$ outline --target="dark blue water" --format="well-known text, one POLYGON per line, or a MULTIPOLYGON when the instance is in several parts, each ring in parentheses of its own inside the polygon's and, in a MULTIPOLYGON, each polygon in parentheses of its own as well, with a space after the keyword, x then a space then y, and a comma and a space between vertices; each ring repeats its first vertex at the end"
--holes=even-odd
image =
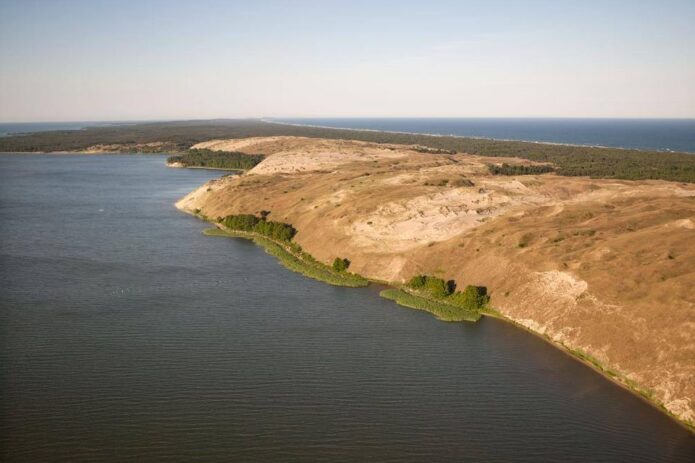
POLYGON ((284 122, 332 127, 446 135, 467 136, 511 140, 535 141, 556 143, 658 150, 682 151, 695 153, 695 119, 557 119, 535 118, 295 118, 291 119, 273 119, 279 122, 284 122))
POLYGON ((439 322, 424 312, 405 309, 378 297, 378 288, 349 289, 329 286, 283 269, 273 258, 247 241, 203 236, 204 223, 176 211, 172 202, 220 172, 166 168, 164 156, 0 155, 0 460, 5 462, 160 461, 493 462, 692 462, 695 455, 695 437, 660 412, 539 339, 505 323, 487 318, 476 324, 439 322))

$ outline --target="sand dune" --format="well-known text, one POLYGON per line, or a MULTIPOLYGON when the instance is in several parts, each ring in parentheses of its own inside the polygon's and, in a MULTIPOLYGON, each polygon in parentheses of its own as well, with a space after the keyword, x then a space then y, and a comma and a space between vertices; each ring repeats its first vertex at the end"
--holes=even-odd
POLYGON ((655 181, 596 180, 552 175, 490 176, 485 163, 530 163, 519 159, 483 158, 475 156, 422 153, 415 147, 290 137, 208 141, 195 147, 265 154, 267 158, 246 175, 215 180, 183 198, 177 205, 185 210, 199 209, 210 217, 270 210, 272 219, 291 222, 299 231, 295 241, 325 263, 338 256, 351 259, 351 269, 368 277, 399 282, 419 273, 433 274, 465 284, 479 284, 489 287, 493 306, 513 320, 569 348, 589 354, 684 421, 695 422, 695 266, 695 185, 655 181))

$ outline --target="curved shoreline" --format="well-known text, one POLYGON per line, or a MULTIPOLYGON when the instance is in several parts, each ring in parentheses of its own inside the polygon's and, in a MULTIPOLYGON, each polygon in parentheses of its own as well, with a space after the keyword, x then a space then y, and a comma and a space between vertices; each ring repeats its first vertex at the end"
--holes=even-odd
POLYGON ((624 390, 637 397, 645 403, 660 411, 679 425, 695 435, 695 423, 691 423, 680 419, 666 408, 664 404, 652 398, 652 394, 648 391, 639 387, 632 381, 627 378, 622 374, 606 367, 599 361, 592 356, 583 352, 572 349, 561 343, 553 340, 547 336, 531 329, 519 323, 497 311, 493 310, 480 313, 484 316, 504 321, 542 340, 561 351, 570 358, 587 366, 612 383, 618 386, 624 390))
MULTIPOLYGON (((480 317, 490 317, 504 321, 541 339, 561 351, 569 357, 589 367, 600 375, 663 413, 682 427, 695 434, 695 424, 682 420, 672 413, 660 402, 654 399, 651 392, 640 387, 634 382, 621 373, 608 368, 591 355, 568 347, 562 343, 552 340, 548 336, 531 329, 506 316, 493 308, 480 311, 480 317)), ((250 240, 262 247, 251 233, 243 233, 231 232, 223 229, 217 224, 212 224, 228 237, 232 238, 236 237, 250 240)), ((329 284, 336 284, 287 266, 280 257, 273 254, 284 267, 310 278, 329 284)), ((385 298, 403 307, 428 312, 439 320, 438 314, 424 307, 412 307, 399 303, 396 299, 385 298)), ((361 275, 355 274, 369 283, 383 284, 393 289, 398 289, 398 285, 365 277, 361 275)), ((181 211, 189 214, 209 223, 206 217, 202 216, 198 213, 177 207, 181 211)), ((283 251, 298 259, 300 258, 289 250, 283 247, 283 251)), ((352 287, 367 286, 365 285, 351 285, 337 284, 341 286, 352 287)), ((439 301, 422 298, 434 303, 439 301)), ((471 320, 456 320, 470 322, 471 320)), ((449 322, 453 321, 443 320, 449 322)))

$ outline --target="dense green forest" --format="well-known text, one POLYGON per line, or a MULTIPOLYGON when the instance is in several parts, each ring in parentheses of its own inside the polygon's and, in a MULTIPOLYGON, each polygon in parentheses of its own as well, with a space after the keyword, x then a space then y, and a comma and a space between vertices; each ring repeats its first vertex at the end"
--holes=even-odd
POLYGON ((349 139, 381 143, 390 143, 416 145, 444 152, 459 152, 494 157, 515 157, 554 164, 559 175, 572 176, 588 176, 600 178, 641 179, 659 179, 695 183, 695 156, 691 154, 623 149, 574 146, 447 136, 433 136, 412 134, 305 127, 245 119, 233 120, 184 121, 172 122, 128 124, 72 130, 42 132, 0 138, 0 152, 63 151, 78 151, 97 144, 137 144, 157 142, 169 142, 164 150, 170 152, 173 145, 183 152, 196 143, 212 139, 286 135, 339 139, 349 139))
POLYGON ((180 163, 187 167, 201 167, 225 169, 232 169, 247 170, 252 168, 263 160, 265 156, 259 155, 253 155, 236 152, 217 151, 213 151, 205 149, 190 149, 185 154, 169 157, 167 163, 180 163))

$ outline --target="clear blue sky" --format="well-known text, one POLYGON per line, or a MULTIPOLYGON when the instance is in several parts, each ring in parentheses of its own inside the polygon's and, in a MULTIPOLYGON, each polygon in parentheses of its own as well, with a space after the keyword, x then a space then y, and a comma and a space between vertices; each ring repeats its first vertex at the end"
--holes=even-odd
POLYGON ((329 1, 212 1, 0 0, 0 121, 171 119, 251 116, 422 116, 695 117, 695 0, 613 1, 329 1))

